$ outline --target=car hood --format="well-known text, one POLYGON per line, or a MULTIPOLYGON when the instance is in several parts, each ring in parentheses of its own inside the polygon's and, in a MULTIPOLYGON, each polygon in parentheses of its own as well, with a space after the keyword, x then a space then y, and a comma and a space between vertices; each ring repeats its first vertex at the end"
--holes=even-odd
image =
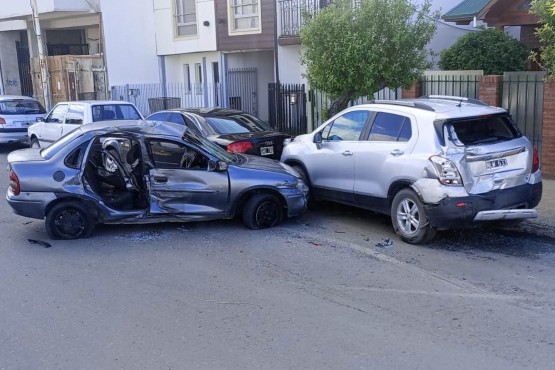
POLYGON ((27 148, 25 149, 21 149, 13 151, 9 153, 7 159, 8 163, 12 163, 26 161, 42 161, 45 159, 40 155, 41 149, 35 148, 27 148))
POLYGON ((261 132, 253 132, 239 133, 216 135, 211 135, 206 138, 216 143, 221 146, 226 146, 233 142, 244 140, 255 139, 283 139, 290 136, 289 135, 281 132, 271 131, 265 131, 261 132))
POLYGON ((253 155, 239 154, 241 161, 232 165, 237 167, 247 169, 268 171, 278 173, 291 175, 295 177, 299 177, 298 175, 290 166, 276 160, 271 159, 253 155))

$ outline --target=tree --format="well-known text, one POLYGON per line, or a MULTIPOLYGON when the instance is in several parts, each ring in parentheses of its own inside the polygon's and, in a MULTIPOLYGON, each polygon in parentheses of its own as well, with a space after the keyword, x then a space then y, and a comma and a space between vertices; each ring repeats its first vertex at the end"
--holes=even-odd
POLYGON ((502 74, 507 71, 519 71, 527 69, 527 63, 529 52, 525 45, 500 30, 489 28, 467 34, 459 38, 456 43, 449 48, 444 50, 440 53, 439 68, 446 70, 483 70, 485 74, 502 74))
POLYGON ((426 46, 434 34, 439 13, 431 13, 429 0, 419 7, 406 0, 335 0, 315 15, 311 15, 305 12, 305 23, 300 32, 304 53, 301 60, 307 69, 306 75, 310 84, 334 99, 328 113, 332 115, 348 106, 349 101, 360 97, 369 96, 384 88, 409 87, 430 65, 426 46))
POLYGON ((555 3, 551 0, 534 0, 532 3, 531 12, 537 15, 540 19, 541 27, 537 28, 536 33, 542 47, 540 53, 533 53, 531 57, 535 60, 538 60, 542 67, 548 72, 551 77, 555 78, 555 3))

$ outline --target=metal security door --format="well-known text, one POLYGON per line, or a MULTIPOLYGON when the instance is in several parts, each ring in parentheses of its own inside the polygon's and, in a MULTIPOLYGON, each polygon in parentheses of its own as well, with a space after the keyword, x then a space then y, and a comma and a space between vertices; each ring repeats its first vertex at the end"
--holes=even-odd
POLYGON ((16 50, 19 70, 19 74, 21 87, 21 94, 27 96, 33 96, 33 83, 31 74, 31 70, 29 48, 20 44, 20 42, 16 42, 16 50))
POLYGON ((245 111, 257 116, 258 116, 258 104, 257 81, 257 67, 250 67, 248 68, 238 68, 228 69, 227 74, 227 87, 228 107, 245 111))

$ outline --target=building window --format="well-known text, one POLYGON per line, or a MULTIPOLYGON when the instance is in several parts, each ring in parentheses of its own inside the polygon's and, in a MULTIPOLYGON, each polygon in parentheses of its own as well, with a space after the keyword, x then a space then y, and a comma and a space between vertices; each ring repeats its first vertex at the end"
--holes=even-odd
POLYGON ((190 68, 189 64, 184 64, 183 67, 183 80, 186 92, 190 92, 191 90, 190 70, 190 68))
POLYGON ((175 8, 176 30, 176 36, 193 36, 197 34, 196 9, 196 0, 175 0, 175 8))
POLYGON ((230 6, 230 32, 234 33, 241 32, 247 32, 260 31, 260 0, 229 0, 230 6))
POLYGON ((202 77, 202 67, 201 63, 195 63, 195 88, 196 94, 202 94, 202 82, 203 84, 202 77))

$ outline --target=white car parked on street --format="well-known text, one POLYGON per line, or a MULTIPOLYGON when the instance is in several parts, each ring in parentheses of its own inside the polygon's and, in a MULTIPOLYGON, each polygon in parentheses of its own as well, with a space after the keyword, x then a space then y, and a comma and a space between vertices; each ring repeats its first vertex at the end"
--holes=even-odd
POLYGON ((28 128, 28 136, 31 147, 38 148, 48 146, 58 139, 82 125, 100 121, 123 120, 142 120, 143 117, 136 107, 131 103, 123 101, 100 101, 81 101, 61 102, 56 105, 42 121, 33 125, 28 128))
POLYGON ((37 122, 37 119, 43 118, 47 114, 45 110, 37 100, 31 97, 25 96, 4 95, 0 97, 0 143, 12 143, 27 142, 28 138, 27 134, 27 130, 29 126, 37 122))

